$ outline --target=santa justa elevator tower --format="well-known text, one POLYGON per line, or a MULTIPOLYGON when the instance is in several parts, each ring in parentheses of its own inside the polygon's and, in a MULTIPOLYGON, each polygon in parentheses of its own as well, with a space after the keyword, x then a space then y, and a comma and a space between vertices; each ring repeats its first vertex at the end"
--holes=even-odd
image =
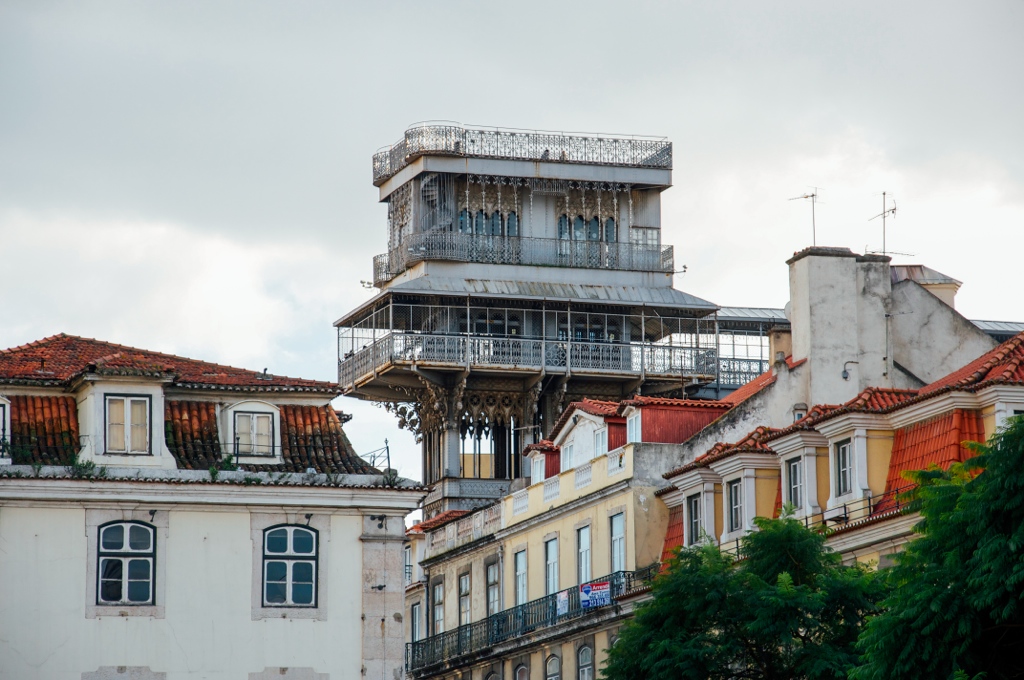
POLYGON ((671 186, 672 146, 666 139, 474 128, 446 123, 418 125, 406 131, 403 140, 373 156, 373 181, 388 209, 388 250, 373 259, 373 280, 380 293, 338 320, 339 381, 346 395, 384 403, 422 442, 423 482, 435 486, 425 503, 426 518, 448 509, 469 509, 493 502, 529 473, 522 465, 522 449, 548 432, 566 403, 585 397, 616 400, 637 393, 682 396, 695 390, 739 385, 767 368, 759 340, 757 355, 720 359, 720 325, 714 304, 672 288, 675 260, 672 246, 662 244, 660 194, 671 186))

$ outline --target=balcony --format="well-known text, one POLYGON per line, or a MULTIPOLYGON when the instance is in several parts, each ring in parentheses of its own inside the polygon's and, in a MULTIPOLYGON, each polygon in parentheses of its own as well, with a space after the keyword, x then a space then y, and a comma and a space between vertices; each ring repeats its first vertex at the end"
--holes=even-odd
POLYGON ((502 528, 503 504, 497 503, 460 518, 428 533, 426 558, 430 558, 493 534, 502 528))
POLYGON ((674 251, 672 246, 645 245, 627 242, 576 241, 572 240, 479 235, 437 230, 410 235, 388 253, 375 256, 373 263, 374 286, 380 287, 412 265, 424 261, 435 260, 489 264, 543 266, 671 273, 674 269, 674 251))
POLYGON ((648 585, 657 574, 659 565, 656 563, 640 570, 615 572, 603 578, 588 582, 500 612, 475 623, 468 624, 451 631, 432 636, 421 641, 408 643, 406 647, 406 671, 425 675, 442 663, 456 663, 472 655, 486 654, 496 646, 568 622, 593 617, 614 607, 616 599, 633 593, 648 585), (608 583, 611 599, 606 603, 586 605, 581 600, 580 594, 583 585, 608 583))
POLYGON ((420 156, 433 155, 600 165, 614 165, 643 168, 672 169, 672 144, 664 138, 640 137, 623 137, 495 128, 473 128, 454 123, 426 123, 408 129, 401 140, 388 148, 378 151, 373 157, 373 183, 378 187, 420 156))
POLYGON ((716 353, 714 349, 649 343, 623 343, 572 341, 466 335, 443 335, 390 331, 369 345, 339 360, 339 382, 344 389, 350 388, 396 365, 415 365, 458 370, 468 367, 475 369, 515 369, 532 372, 544 370, 551 373, 639 375, 671 377, 687 376, 713 378, 716 371, 716 353))

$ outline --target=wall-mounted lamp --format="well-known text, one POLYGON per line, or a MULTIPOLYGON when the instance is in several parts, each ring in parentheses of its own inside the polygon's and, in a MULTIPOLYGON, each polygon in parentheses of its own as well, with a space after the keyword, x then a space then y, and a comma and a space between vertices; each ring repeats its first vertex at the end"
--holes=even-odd
POLYGON ((386 588, 386 584, 377 584, 379 585, 371 586, 371 589, 375 590, 380 591, 384 590, 386 588))
POLYGON ((156 512, 157 514, 157 509, 151 509, 148 514, 152 522, 155 517, 156 512))
POLYGON ((849 380, 850 374, 848 370, 847 371, 847 366, 851 364, 859 364, 859 361, 848 361, 844 363, 844 364, 841 376, 844 380, 849 380))
POLYGON ((386 524, 387 516, 383 514, 379 515, 370 515, 369 519, 378 521, 377 528, 381 529, 385 528, 386 524))
POLYGON ((306 526, 309 526, 313 515, 312 513, 307 513, 303 516, 305 516, 306 522, 306 526))
POLYGON ((574 414, 572 417, 572 421, 573 425, 576 425, 578 423, 579 417, 579 416, 574 414))

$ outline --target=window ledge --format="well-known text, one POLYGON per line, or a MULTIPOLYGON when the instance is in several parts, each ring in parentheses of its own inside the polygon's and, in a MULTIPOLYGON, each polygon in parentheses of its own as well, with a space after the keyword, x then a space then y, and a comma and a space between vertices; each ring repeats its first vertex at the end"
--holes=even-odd
POLYGON ((87 619, 112 618, 144 618, 165 619, 165 607, 161 605, 146 605, 142 606, 126 605, 87 605, 85 615, 87 619))

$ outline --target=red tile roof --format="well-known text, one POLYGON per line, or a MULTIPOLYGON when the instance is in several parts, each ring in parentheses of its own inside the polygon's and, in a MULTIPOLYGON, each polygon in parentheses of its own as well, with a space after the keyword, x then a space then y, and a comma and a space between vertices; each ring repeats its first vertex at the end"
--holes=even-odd
POLYGON ((145 376, 170 379, 174 386, 198 389, 261 392, 307 392, 336 395, 341 393, 335 383, 263 374, 259 372, 140 349, 88 338, 59 334, 30 343, 0 351, 0 383, 41 386, 51 385, 62 386, 85 374, 145 376))
POLYGON ((439 528, 470 513, 466 510, 447 510, 429 519, 424 520, 413 526, 407 529, 407 533, 424 533, 439 528))
POLYGON ((621 415, 627 407, 663 407, 681 409, 704 408, 724 411, 729 409, 731 405, 720 400, 682 399, 639 395, 622 401, 618 404, 617 413, 621 415))
POLYGON ((872 514, 888 511, 895 505, 894 493, 911 486, 911 482, 902 475, 906 471, 926 469, 934 465, 946 470, 953 462, 961 462, 974 455, 963 442, 983 442, 985 437, 981 414, 976 411, 958 409, 925 421, 916 423, 895 431, 884 495, 872 514))
POLYGON ((779 430, 765 426, 758 426, 755 430, 749 433, 740 440, 731 444, 720 442, 716 443, 706 454, 697 457, 691 462, 664 474, 663 477, 667 479, 683 474, 697 468, 706 467, 713 463, 739 453, 756 453, 770 455, 777 455, 765 441, 773 434, 779 430))
POLYGON ((534 451, 538 451, 546 453, 554 452, 558 453, 561 448, 548 439, 545 439, 538 442, 530 444, 525 447, 525 453, 527 454, 534 451))
POLYGON ((1024 332, 1004 342, 992 350, 984 354, 960 369, 920 389, 922 396, 946 389, 975 390, 994 384, 1024 384, 1024 332))
POLYGON ((595 400, 586 398, 582 400, 571 402, 563 411, 554 425, 549 435, 549 437, 553 440, 568 422, 573 413, 577 410, 596 416, 606 418, 615 416, 618 406, 618 402, 595 400))
MULTIPOLYGON (((775 382, 776 378, 773 368, 769 368, 767 371, 749 381, 734 391, 722 398, 721 401, 731 406, 735 406, 752 397, 775 382)), ((806 363, 806 358, 794 361, 792 356, 787 356, 785 359, 788 369, 792 370, 806 363)))
POLYGON ((661 570, 664 571, 667 567, 668 563, 674 555, 676 550, 684 545, 685 534, 683 511, 683 506, 677 506, 670 509, 669 521, 663 546, 661 558, 661 570))
POLYGON ((77 417, 77 405, 74 397, 62 396, 35 396, 11 395, 10 400, 10 416, 11 424, 10 441, 12 463, 20 464, 69 465, 72 457, 80 450, 79 425, 77 417))

